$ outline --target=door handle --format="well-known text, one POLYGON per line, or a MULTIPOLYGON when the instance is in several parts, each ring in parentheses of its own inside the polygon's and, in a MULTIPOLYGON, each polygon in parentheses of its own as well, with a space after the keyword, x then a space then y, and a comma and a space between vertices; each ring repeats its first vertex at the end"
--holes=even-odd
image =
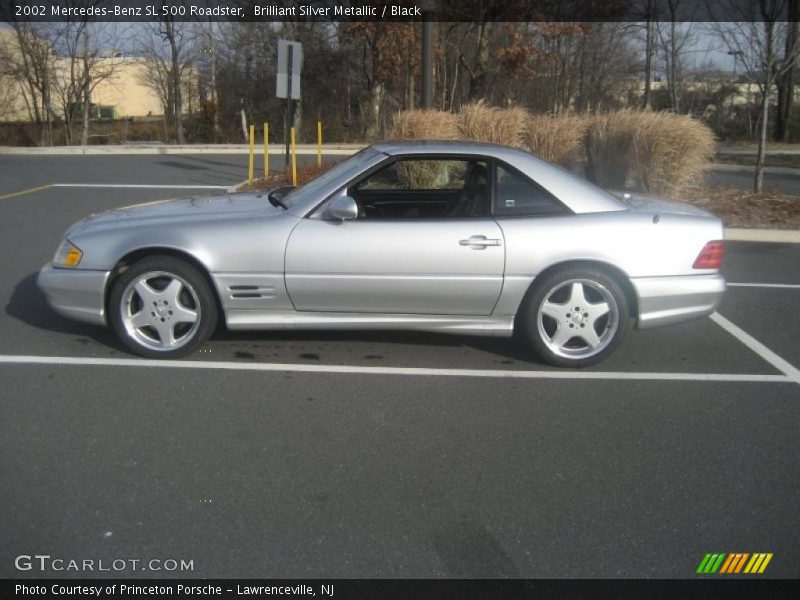
POLYGON ((489 246, 501 246, 501 239, 490 239, 483 235, 474 235, 467 239, 459 240, 459 246, 467 246, 476 250, 482 250, 489 246))

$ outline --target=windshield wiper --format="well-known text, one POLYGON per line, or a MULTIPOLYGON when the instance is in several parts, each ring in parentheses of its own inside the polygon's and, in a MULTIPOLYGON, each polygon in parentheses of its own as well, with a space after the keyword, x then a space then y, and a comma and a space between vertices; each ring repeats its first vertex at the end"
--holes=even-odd
POLYGON ((278 197, 276 193, 280 190, 278 189, 269 192, 267 197, 269 202, 274 206, 283 208, 284 210, 288 210, 288 208, 284 202, 278 197))

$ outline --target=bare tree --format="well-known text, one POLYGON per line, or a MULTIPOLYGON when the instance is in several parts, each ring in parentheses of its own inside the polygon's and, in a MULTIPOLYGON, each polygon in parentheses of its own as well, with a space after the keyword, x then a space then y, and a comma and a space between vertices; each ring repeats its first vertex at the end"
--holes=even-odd
POLYGON ((671 109, 680 112, 685 78, 685 55, 688 48, 695 42, 691 22, 680 22, 676 20, 681 13, 682 5, 686 5, 687 0, 666 0, 663 4, 666 21, 658 23, 657 28, 658 38, 664 60, 664 67, 666 78, 667 90, 671 109))
POLYGON ((404 76, 403 60, 409 44, 414 41, 414 23, 397 23, 385 24, 374 22, 349 23, 343 30, 345 40, 360 52, 359 71, 368 94, 365 114, 367 118, 365 134, 369 138, 381 137, 383 131, 385 108, 390 87, 397 78, 404 76))
MULTIPOLYGON (((93 92, 101 83, 112 79, 122 63, 117 56, 128 41, 126 36, 131 27, 123 23, 108 23, 100 26, 91 24, 89 18, 67 22, 53 30, 52 44, 59 55, 54 83, 55 90, 59 97, 65 128, 66 143, 71 145, 74 128, 80 108, 81 132, 80 145, 87 145, 93 92)), ((98 5, 104 0, 97 0, 98 5)))
MULTIPOLYGON (((775 126, 775 141, 788 142, 789 132, 789 123, 793 102, 796 64, 783 69, 783 74, 777 79, 778 105, 775 126)), ((784 44, 783 64, 793 60, 792 55, 798 43, 798 20, 800 16, 800 0, 788 0, 787 29, 784 44)))
POLYGON ((746 75, 757 84, 761 96, 760 105, 760 126, 757 159, 754 178, 754 191, 761 191, 763 187, 763 174, 766 152, 770 97, 773 88, 778 80, 796 64, 800 47, 796 36, 788 35, 787 12, 789 0, 754 0, 750 3, 743 3, 730 0, 725 8, 729 17, 732 13, 741 20, 737 22, 721 22, 714 25, 715 32, 727 47, 729 52, 737 57, 745 67, 746 75), (783 60, 777 60, 777 49, 781 44, 783 40, 785 52, 783 60))
POLYGON ((53 145, 53 127, 54 113, 52 105, 53 82, 55 77, 55 62, 56 56, 46 33, 46 25, 12 21, 11 25, 14 30, 14 48, 0 48, 0 57, 7 77, 17 82, 30 117, 40 128, 40 145, 53 145))
POLYGON ((165 125, 174 130, 175 139, 178 144, 185 144, 185 137, 183 121, 185 80, 190 74, 199 49, 198 42, 198 27, 192 23, 178 22, 169 16, 161 20, 148 23, 145 28, 140 40, 140 51, 146 62, 147 68, 143 83, 147 85, 159 95, 164 109, 165 125))
POLYGON ((644 87, 641 99, 641 105, 643 109, 647 109, 651 107, 652 95, 653 63, 656 57, 657 47, 656 41, 657 35, 657 27, 660 5, 659 0, 643 0, 638 5, 639 11, 635 13, 638 22, 637 25, 641 28, 644 59, 643 63, 644 79, 644 87))

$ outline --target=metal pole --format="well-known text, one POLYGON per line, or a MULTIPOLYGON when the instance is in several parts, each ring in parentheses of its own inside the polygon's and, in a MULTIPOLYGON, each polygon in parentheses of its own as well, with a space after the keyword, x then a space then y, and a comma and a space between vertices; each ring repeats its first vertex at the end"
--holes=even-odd
POLYGON ((433 75, 432 71, 433 63, 432 35, 433 25, 430 12, 424 12, 422 26, 422 82, 421 103, 423 109, 428 109, 432 107, 433 99, 433 75))
POLYGON ((322 161, 322 125, 321 121, 317 121, 317 165, 321 167, 322 161))
POLYGON ((292 156, 291 158, 292 162, 291 166, 292 170, 292 183, 293 187, 297 187, 297 175, 296 152, 295 133, 295 129, 293 126, 291 129, 291 148, 292 156))
POLYGON ((255 137, 254 125, 252 123, 249 127, 249 150, 248 173, 248 182, 252 183, 254 176, 254 159, 255 137))
POLYGON ((287 99, 285 125, 285 165, 288 169, 290 158, 290 136, 292 104, 291 96, 292 86, 292 60, 293 46, 288 43, 286 52, 287 60, 287 99))
POLYGON ((269 179, 269 123, 264 123, 264 179, 269 179))

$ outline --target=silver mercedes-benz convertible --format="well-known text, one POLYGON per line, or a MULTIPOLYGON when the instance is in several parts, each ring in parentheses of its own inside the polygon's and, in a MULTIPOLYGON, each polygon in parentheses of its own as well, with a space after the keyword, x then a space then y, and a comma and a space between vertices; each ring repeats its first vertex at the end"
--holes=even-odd
POLYGON ((604 191, 568 171, 514 148, 469 142, 385 142, 370 146, 299 188, 171 200, 133 206, 90 216, 69 228, 51 263, 43 267, 37 280, 52 307, 62 315, 98 325, 110 324, 127 347, 142 356, 173 358, 191 353, 212 334, 221 316, 231 330, 286 329, 393 329, 520 337, 544 360, 557 366, 578 367, 599 361, 615 350, 631 324, 641 329, 681 322, 713 313, 726 287, 721 273, 723 228, 719 218, 693 207, 604 191))

